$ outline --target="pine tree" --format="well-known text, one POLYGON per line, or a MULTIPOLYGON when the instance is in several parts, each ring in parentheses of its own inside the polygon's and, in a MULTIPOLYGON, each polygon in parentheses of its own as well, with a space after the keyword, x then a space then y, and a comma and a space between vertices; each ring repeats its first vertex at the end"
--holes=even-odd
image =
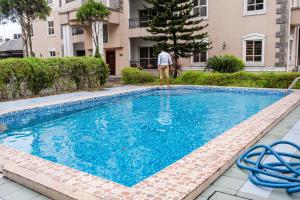
POLYGON ((211 44, 208 40, 208 33, 203 30, 209 25, 201 25, 202 19, 198 19, 198 14, 192 12, 194 5, 194 1, 190 0, 144 0, 148 3, 144 7, 151 13, 157 13, 149 16, 149 26, 146 30, 153 35, 145 38, 146 40, 155 41, 154 49, 158 52, 162 50, 169 52, 174 54, 174 64, 175 72, 174 74, 175 78, 180 67, 177 60, 181 57, 183 58, 192 56, 193 53, 198 53, 205 52, 209 49, 211 44))

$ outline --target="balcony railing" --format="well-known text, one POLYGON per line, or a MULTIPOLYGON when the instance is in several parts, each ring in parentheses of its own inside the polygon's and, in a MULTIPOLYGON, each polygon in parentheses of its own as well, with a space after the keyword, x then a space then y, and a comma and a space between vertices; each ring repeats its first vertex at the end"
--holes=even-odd
POLYGON ((148 27, 149 25, 150 20, 147 18, 133 18, 129 19, 129 28, 139 28, 148 27))
POLYGON ((144 59, 140 59, 140 61, 130 61, 130 66, 133 67, 139 67, 145 69, 157 69, 157 59, 154 58, 150 59, 146 58, 144 59))

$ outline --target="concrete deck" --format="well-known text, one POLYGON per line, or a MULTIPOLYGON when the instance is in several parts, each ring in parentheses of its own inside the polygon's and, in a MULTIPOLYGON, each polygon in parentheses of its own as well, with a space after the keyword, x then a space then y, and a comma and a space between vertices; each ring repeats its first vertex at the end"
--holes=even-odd
MULTIPOLYGON (((248 172, 240 169, 235 164, 228 170, 218 179, 204 192, 196 200, 300 200, 300 192, 292 195, 288 195, 285 190, 281 189, 266 189, 257 187, 253 185, 248 179, 248 172)), ((270 144, 278 140, 282 139, 287 140, 287 136, 293 131, 296 131, 299 137, 297 137, 298 141, 293 140, 293 142, 300 144, 300 106, 299 106, 286 117, 258 142, 260 144, 270 144)))

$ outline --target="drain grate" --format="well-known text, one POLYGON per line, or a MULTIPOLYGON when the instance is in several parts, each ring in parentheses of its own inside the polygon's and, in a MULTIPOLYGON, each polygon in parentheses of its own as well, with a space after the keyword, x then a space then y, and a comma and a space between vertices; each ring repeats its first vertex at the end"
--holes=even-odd
POLYGON ((216 191, 207 199, 210 200, 222 200, 226 199, 235 200, 254 200, 252 199, 247 198, 234 195, 218 191, 216 191))

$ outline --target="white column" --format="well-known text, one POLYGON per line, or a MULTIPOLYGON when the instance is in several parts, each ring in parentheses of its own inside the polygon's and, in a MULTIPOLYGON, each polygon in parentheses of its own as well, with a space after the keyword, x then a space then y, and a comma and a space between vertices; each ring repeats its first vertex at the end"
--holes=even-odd
POLYGON ((64 25, 62 29, 63 29, 63 37, 64 53, 64 57, 69 57, 74 56, 73 49, 72 32, 72 30, 70 26, 68 25, 64 25))
MULTIPOLYGON (((104 51, 103 34, 103 22, 95 22, 97 23, 92 25, 92 30, 93 38, 94 38, 95 34, 99 34, 98 35, 99 51, 102 57, 103 55, 104 57, 104 51)), ((92 40, 93 44, 93 55, 95 54, 96 48, 94 41, 95 40, 92 40)))

